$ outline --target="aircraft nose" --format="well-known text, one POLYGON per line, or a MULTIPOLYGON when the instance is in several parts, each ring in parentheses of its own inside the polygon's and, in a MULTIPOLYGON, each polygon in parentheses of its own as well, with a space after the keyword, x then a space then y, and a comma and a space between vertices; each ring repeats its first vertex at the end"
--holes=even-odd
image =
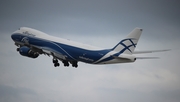
POLYGON ((11 36, 12 40, 16 41, 19 40, 20 36, 19 38, 19 35, 13 33, 11 36))
POLYGON ((13 34, 12 33, 11 37, 14 41, 15 39, 15 35, 13 34))

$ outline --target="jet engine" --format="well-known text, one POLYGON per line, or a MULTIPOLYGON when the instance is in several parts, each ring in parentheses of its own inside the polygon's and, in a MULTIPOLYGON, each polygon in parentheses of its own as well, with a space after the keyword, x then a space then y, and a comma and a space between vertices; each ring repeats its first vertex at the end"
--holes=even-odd
POLYGON ((19 48, 18 49, 19 53, 23 56, 29 57, 32 58, 36 58, 40 55, 38 54, 40 53, 32 51, 29 47, 24 46, 19 48))

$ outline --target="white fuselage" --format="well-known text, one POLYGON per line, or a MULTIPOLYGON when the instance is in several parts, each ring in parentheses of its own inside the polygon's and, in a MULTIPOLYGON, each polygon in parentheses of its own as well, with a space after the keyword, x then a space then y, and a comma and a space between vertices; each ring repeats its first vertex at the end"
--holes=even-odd
POLYGON ((135 56, 115 51, 117 50, 99 48, 97 47, 81 43, 76 42, 69 40, 56 37, 52 36, 37 30, 31 28, 23 27, 13 33, 12 38, 15 42, 18 45, 28 44, 29 46, 34 47, 40 49, 42 49, 44 52, 48 50, 50 53, 48 54, 53 54, 53 55, 61 60, 66 60, 71 61, 73 60, 80 61, 93 64, 102 64, 121 63, 134 62, 135 60, 135 56), (62 57, 57 57, 60 56, 62 57))

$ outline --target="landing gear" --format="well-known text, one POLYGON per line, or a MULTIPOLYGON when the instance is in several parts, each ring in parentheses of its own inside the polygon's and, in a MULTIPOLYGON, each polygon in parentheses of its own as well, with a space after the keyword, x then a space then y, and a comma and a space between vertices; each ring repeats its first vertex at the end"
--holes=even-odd
POLYGON ((58 63, 58 60, 57 59, 53 59, 53 63, 58 63))
MULTIPOLYGON (((78 61, 71 61, 73 62, 69 62, 73 65, 71 66, 77 68, 78 67, 77 62, 78 61)), ((69 63, 67 60, 63 60, 62 63, 63 63, 65 67, 69 67, 69 63)))
POLYGON ((54 67, 57 67, 61 65, 58 63, 54 63, 54 67))
POLYGON ((20 48, 15 49, 19 52, 20 48))
MULTIPOLYGON (((54 67, 57 67, 61 65, 59 64, 57 59, 55 58, 53 58, 52 62, 54 63, 54 67)), ((70 65, 68 60, 63 60, 62 63, 63 63, 65 67, 69 67, 69 65, 70 65)), ((73 65, 71 66, 77 68, 78 66, 77 61, 70 61, 71 64, 73 65)))
POLYGON ((68 68, 69 64, 68 61, 64 60, 62 61, 65 67, 67 66, 68 68))
POLYGON ((72 63, 72 67, 78 68, 76 67, 78 67, 77 62, 78 61, 73 61, 72 63))
POLYGON ((54 67, 57 67, 61 65, 59 64, 57 59, 53 59, 54 67))

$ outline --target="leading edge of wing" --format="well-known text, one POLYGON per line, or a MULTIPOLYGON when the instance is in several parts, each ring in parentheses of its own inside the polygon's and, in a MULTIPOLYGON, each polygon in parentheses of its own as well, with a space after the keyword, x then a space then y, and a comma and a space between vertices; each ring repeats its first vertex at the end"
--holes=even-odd
POLYGON ((172 49, 166 49, 162 50, 153 50, 141 51, 134 51, 133 54, 137 54, 150 53, 161 52, 170 51, 172 49))

